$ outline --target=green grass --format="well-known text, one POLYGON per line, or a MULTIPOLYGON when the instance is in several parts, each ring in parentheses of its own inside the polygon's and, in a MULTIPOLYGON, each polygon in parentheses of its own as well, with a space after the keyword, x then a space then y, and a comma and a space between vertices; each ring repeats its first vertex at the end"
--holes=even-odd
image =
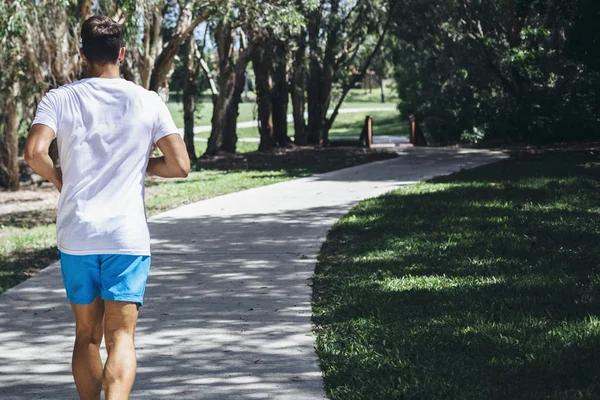
MULTIPOLYGON (((379 91, 374 90, 372 94, 360 89, 352 89, 343 104, 342 108, 368 108, 372 109, 381 108, 397 108, 397 97, 389 97, 384 104, 380 102, 379 91)), ((207 126, 211 124, 213 106, 211 102, 197 103, 197 108, 195 114, 195 126, 207 126)), ((252 101, 240 103, 237 122, 244 122, 256 120, 256 103, 252 101)), ((183 103, 172 101, 167 104, 175 123, 179 127, 183 127, 183 103)), ((252 136, 257 137, 258 135, 256 128, 252 128, 252 136)), ((292 114, 292 107, 290 102, 288 105, 288 114, 292 114)), ((209 133, 202 133, 201 137, 208 137, 209 133)), ((340 115, 338 119, 344 116, 340 115)))
MULTIPOLYGON (((209 170, 191 172, 187 179, 168 180, 152 177, 148 178, 146 193, 146 208, 149 216, 186 204, 229 193, 254 187, 266 185, 310 174, 307 170, 277 171, 237 171, 233 172, 209 170)), ((5 225, 0 227, 0 293, 27 278, 56 259, 56 245, 55 224, 44 223, 33 227, 26 227, 5 225)))
POLYGON ((600 273, 600 156, 587 152, 573 153, 552 153, 518 158, 401 189, 381 197, 362 202, 333 227, 321 252, 314 280, 313 310, 318 352, 328 394, 334 399, 600 399, 600 273))
MULTIPOLYGON (((374 135, 409 136, 409 128, 408 123, 400 118, 396 110, 392 111, 360 112, 338 115, 330 132, 330 136, 340 136, 359 137, 364 123, 365 117, 370 114, 373 117, 374 129, 374 135)), ((238 138, 259 138, 258 128, 252 127, 250 128, 241 128, 237 129, 238 138)), ((238 146, 241 146, 239 152, 245 152, 254 151, 258 148, 258 144, 250 146, 250 143, 244 143, 238 142, 238 146)), ((292 122, 288 126, 288 135, 293 138, 294 132, 294 127, 292 122)), ((209 133, 198 133, 196 136, 200 138, 208 138, 209 133)), ((196 142, 198 148, 205 149, 207 145, 202 142, 196 142)))
MULTIPOLYGON (((348 94, 345 99, 345 103, 366 102, 376 103, 377 102, 381 102, 381 93, 379 88, 373 88, 371 91, 363 89, 352 89, 348 94)), ((393 84, 391 85, 386 85, 385 92, 385 98, 386 102, 391 102, 397 104, 398 100, 397 91, 393 88, 393 84)))
POLYGON ((402 121, 397 111, 362 112, 347 114, 342 114, 338 115, 329 133, 330 136, 346 136, 359 137, 366 117, 369 114, 373 119, 373 132, 374 136, 390 135, 393 136, 409 136, 410 134, 408 122, 402 121))
MULTIPOLYGON (((346 150, 340 149, 324 149, 296 151, 282 155, 256 153, 223 160, 214 164, 204 159, 202 164, 208 167, 191 173, 188 178, 171 180, 148 176, 146 184, 146 202, 148 216, 189 203, 233 192, 342 168, 366 162, 379 160, 395 156, 389 153, 365 152, 361 149, 346 150)), ((46 210, 0 216, 0 293, 24 280, 57 259, 54 212, 46 210)), ((238 150, 242 153, 256 150, 258 143, 238 143, 238 150)), ((206 143, 198 142, 196 149, 199 154, 204 151, 206 143)))
POLYGON ((26 279, 44 267, 57 258, 56 245, 55 224, 45 224, 28 228, 8 226, 0 226, 0 293, 26 279))

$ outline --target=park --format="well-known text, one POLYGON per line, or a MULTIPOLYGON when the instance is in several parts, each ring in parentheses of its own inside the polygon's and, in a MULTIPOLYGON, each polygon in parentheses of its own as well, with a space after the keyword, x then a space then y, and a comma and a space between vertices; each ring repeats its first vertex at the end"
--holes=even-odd
MULTIPOLYGON (((123 26, 125 54, 119 65, 120 78, 157 94, 171 115, 192 165, 188 176, 172 179, 146 174, 142 187, 152 249, 152 264, 136 330, 137 372, 130 399, 427 399, 600 399, 600 70, 600 3, 595 0, 501 0, 497 1, 351 0, 250 1, 246 0, 7 0, 0 3, 0 399, 78 399, 70 364, 76 325, 64 289, 57 246, 57 207, 61 194, 26 163, 26 140, 40 102, 51 90, 88 79, 86 65, 80 56, 82 23, 94 15, 106 15, 123 26)), ((47 150, 55 166, 62 165, 55 139, 47 150)), ((151 148, 151 157, 161 157, 160 148, 151 148)))

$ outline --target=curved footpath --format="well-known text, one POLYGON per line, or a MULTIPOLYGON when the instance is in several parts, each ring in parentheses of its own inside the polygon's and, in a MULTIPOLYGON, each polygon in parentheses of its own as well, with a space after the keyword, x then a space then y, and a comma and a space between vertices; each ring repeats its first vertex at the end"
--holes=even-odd
MULTIPOLYGON (((475 150, 414 148, 403 151, 397 158, 235 193, 184 206, 151 218, 150 225, 153 242, 153 266, 138 327, 138 372, 132 399, 325 399, 325 395, 311 332, 310 282, 319 249, 333 223, 359 201, 382 194, 400 186, 496 161, 506 157, 503 153, 475 150)), ((70 372, 70 359, 74 328, 70 309, 64 297, 58 264, 53 265, 0 296, 0 399, 77 399, 70 372)))

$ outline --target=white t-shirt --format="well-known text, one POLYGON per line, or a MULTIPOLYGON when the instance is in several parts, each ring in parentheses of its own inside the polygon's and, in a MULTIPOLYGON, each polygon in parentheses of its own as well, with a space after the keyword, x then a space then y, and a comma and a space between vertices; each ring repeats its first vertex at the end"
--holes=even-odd
POLYGON ((152 144, 165 136, 179 132, 166 106, 157 94, 124 79, 89 78, 52 90, 45 95, 39 104, 33 124, 43 124, 53 129, 57 140, 63 176, 63 186, 58 205, 57 226, 58 247, 61 252, 74 255, 115 254, 150 255, 150 241, 145 212, 144 193, 144 179, 152 144))

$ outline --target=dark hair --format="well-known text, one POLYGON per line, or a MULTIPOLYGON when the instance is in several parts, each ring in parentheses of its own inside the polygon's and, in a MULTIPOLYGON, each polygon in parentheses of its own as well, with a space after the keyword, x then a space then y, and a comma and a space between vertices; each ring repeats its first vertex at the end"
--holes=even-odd
POLYGON ((118 59, 120 49, 124 46, 123 31, 122 26, 108 17, 102 16, 92 16, 83 23, 81 30, 81 40, 82 50, 89 63, 93 64, 104 65, 110 63, 116 63, 118 59))

